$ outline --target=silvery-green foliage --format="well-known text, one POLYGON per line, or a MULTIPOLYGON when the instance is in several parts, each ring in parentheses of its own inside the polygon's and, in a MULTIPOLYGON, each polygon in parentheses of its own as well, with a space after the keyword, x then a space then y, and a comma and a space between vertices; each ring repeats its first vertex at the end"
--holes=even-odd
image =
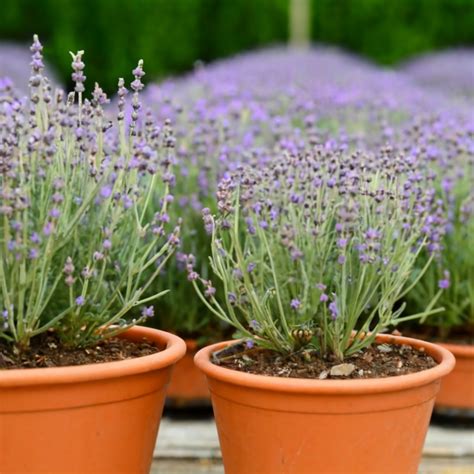
POLYGON ((0 91, 0 303, 1 316, 0 336, 23 349, 29 345, 31 338, 53 328, 64 343, 71 346, 83 346, 116 334, 152 315, 153 311, 147 304, 159 297, 152 286, 179 242, 179 224, 167 213, 171 195, 173 149, 169 144, 172 133, 169 126, 161 126, 142 114, 138 93, 142 87, 140 79, 144 74, 141 60, 133 73, 136 79, 132 82, 134 119, 130 127, 125 126, 123 112, 126 92, 123 79, 119 81, 122 103, 117 117, 107 118, 102 108, 108 99, 97 84, 90 98, 84 98, 84 65, 82 51, 71 55, 75 90, 66 97, 62 91, 52 91, 48 81, 43 75, 42 47, 35 35, 32 50, 31 97, 26 101, 17 97, 10 83, 3 81, 0 91), (138 306, 142 314, 129 321, 126 314, 138 306))

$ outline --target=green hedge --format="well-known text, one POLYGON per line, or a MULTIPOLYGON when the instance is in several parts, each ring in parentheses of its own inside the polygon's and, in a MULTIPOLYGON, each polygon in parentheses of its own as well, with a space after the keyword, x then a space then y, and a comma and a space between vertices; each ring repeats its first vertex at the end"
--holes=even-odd
POLYGON ((29 41, 33 33, 38 33, 44 45, 46 59, 57 68, 60 76, 66 81, 69 77, 71 59, 67 51, 85 50, 87 85, 99 79, 103 87, 110 92, 115 90, 117 78, 121 76, 129 78, 132 70, 139 58, 143 58, 148 79, 189 70, 197 59, 210 60, 273 42, 278 43, 285 42, 288 34, 287 19, 287 0, 1 0, 0 39, 29 41))
MULTIPOLYGON (((70 75, 70 57, 66 52, 84 49, 89 85, 100 78, 101 83, 109 92, 114 91, 117 77, 122 76, 129 78, 131 69, 139 57, 144 59, 148 79, 181 72, 190 69, 196 59, 211 60, 266 44, 286 42, 288 36, 288 0, 1 0, 0 39, 28 41, 36 31, 46 46, 45 54, 50 63, 54 64, 65 81, 70 75)), ((311 23, 313 40, 338 44, 382 63, 394 63, 416 53, 449 46, 472 44, 474 40, 474 0, 311 0, 311 23)))
POLYGON ((436 49, 474 44, 474 0, 312 0, 312 25, 313 38, 317 41, 338 44, 345 48, 368 57, 382 64, 393 64, 417 54, 436 49))

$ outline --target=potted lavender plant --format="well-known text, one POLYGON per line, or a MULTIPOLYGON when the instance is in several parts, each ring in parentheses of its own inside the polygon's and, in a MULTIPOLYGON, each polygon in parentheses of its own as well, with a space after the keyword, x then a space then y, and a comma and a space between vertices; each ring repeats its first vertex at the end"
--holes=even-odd
POLYGON ((124 124, 125 87, 123 79, 119 81, 119 114, 111 120, 104 114, 105 95, 97 84, 90 100, 84 98, 84 65, 81 52, 72 55, 74 91, 65 98, 61 91, 52 92, 47 79, 42 74, 42 47, 36 35, 31 49, 33 53, 30 100, 19 99, 9 84, 4 82, 0 94, 0 304, 2 321, 0 329, 0 426, 8 436, 1 438, 0 463, 3 472, 149 472, 167 384, 172 366, 185 352, 184 342, 177 337, 161 331, 134 326, 154 315, 151 303, 164 293, 150 294, 149 290, 179 243, 179 222, 168 215, 172 163, 167 127, 161 129, 149 118, 141 120, 139 94, 144 74, 141 61, 133 72, 132 121, 128 129, 124 124), (137 318, 127 320, 127 314, 135 309, 140 310, 137 318))
MULTIPOLYGON (((198 352, 195 362, 208 378, 226 473, 261 472, 296 474, 319 472, 369 472, 379 469, 390 459, 390 471, 415 473, 440 380, 454 367, 454 357, 446 350, 426 342, 381 333, 402 320, 403 305, 395 305, 417 282, 408 283, 417 258, 429 239, 426 234, 438 231, 431 217, 433 194, 414 160, 386 151, 373 156, 358 153, 347 155, 316 149, 304 153, 279 155, 269 167, 244 167, 231 178, 222 179, 218 192, 219 215, 213 216, 206 208, 203 212, 205 224, 212 228, 212 250, 210 264, 227 297, 224 304, 215 299, 215 283, 195 272, 192 254, 187 259, 188 275, 203 303, 219 318, 236 327, 240 341, 212 345, 198 352)), ((405 317, 416 318, 440 312, 430 304, 422 313, 405 317)))
MULTIPOLYGON (((193 289, 185 277, 184 254, 193 253, 200 276, 207 278, 210 237, 200 223, 200 210, 206 206, 213 213, 217 211, 214 197, 218 180, 226 173, 252 158, 263 164, 278 149, 297 150, 306 142, 314 141, 330 147, 351 147, 363 137, 366 142, 380 141, 383 126, 392 115, 404 116, 403 109, 398 103, 389 108, 386 103, 393 94, 386 93, 391 81, 383 80, 375 69, 341 52, 321 48, 306 52, 291 52, 281 49, 272 49, 243 55, 207 66, 200 66, 188 77, 167 81, 147 89, 146 100, 160 120, 172 122, 176 140, 176 183, 172 206, 184 217, 184 223, 181 229, 181 245, 160 283, 162 287, 173 289, 161 301, 160 326, 183 337, 188 345, 187 355, 177 364, 168 392, 168 404, 175 406, 209 403, 206 379, 195 367, 192 360, 196 350, 206 344, 220 340, 229 335, 228 325, 213 318, 206 306, 193 296, 193 289), (373 93, 372 83, 376 83, 381 97, 373 93), (312 71, 319 71, 316 79, 312 71)), ((221 299, 221 289, 218 285, 216 299, 221 299)), ((155 320, 150 320, 150 325, 157 324, 155 320)))
POLYGON ((445 380, 436 402, 436 411, 445 414, 467 414, 474 409, 474 247, 471 242, 474 231, 474 199, 473 186, 474 168, 472 142, 472 126, 458 118, 454 119, 422 124, 414 135, 416 145, 426 142, 428 136, 432 145, 420 157, 430 163, 437 189, 438 211, 433 217, 442 227, 442 232, 433 239, 426 250, 420 254, 417 265, 421 269, 432 254, 434 257, 433 262, 419 282, 406 296, 407 308, 415 312, 423 308, 427 301, 437 298, 440 306, 444 307, 444 311, 421 319, 418 325, 412 324, 405 328, 406 332, 445 345, 456 357, 457 363, 455 369, 445 380))

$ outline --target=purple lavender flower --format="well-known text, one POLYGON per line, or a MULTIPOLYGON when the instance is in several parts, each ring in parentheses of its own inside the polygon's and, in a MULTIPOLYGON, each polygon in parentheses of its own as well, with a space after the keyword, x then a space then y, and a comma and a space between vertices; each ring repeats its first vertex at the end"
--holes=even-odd
POLYGON ((164 223, 168 223, 170 222, 170 218, 168 214, 166 212, 159 214, 159 221, 164 223))
POLYGON ((261 326, 259 322, 254 319, 250 321, 249 325, 251 329, 257 332, 261 330, 261 326))
POLYGON ((60 209, 54 208, 49 212, 50 217, 54 218, 55 219, 59 218, 60 214, 61 216, 61 211, 59 210, 60 209))
POLYGON ((106 185, 101 188, 100 193, 101 197, 105 199, 110 197, 112 193, 112 188, 110 185, 106 185))
POLYGON ((63 271, 66 275, 70 275, 74 273, 75 268, 71 257, 67 257, 66 262, 64 265, 63 270, 63 271))
POLYGON ((7 330, 9 326, 8 322, 9 318, 9 316, 8 309, 7 311, 6 309, 2 311, 2 319, 3 317, 2 328, 3 330, 7 330))
POLYGON ((150 318, 154 316, 154 307, 152 306, 147 306, 149 307, 144 307, 142 310, 142 317, 146 318, 150 318))
POLYGON ((252 262, 247 265, 247 271, 248 273, 252 273, 256 266, 256 264, 252 262))
POLYGON ((247 217, 249 218, 246 218, 247 230, 249 234, 254 235, 256 234, 256 229, 253 223, 253 221, 251 217, 247 217))
POLYGON ((202 208, 202 213, 204 225, 205 230, 208 235, 211 235, 213 231, 214 227, 214 222, 209 208, 202 208))
POLYGON ((93 274, 93 270, 86 266, 82 269, 81 274, 84 279, 88 279, 92 278, 93 274))
POLYGON ((294 310, 296 310, 300 308, 301 304, 300 300, 296 298, 293 298, 290 303, 290 307, 294 310))
POLYGON ((366 238, 370 240, 375 240, 379 238, 379 232, 375 229, 370 228, 366 233, 366 238))
POLYGON ((188 280, 192 282, 192 281, 196 281, 199 277, 198 273, 194 271, 192 271, 188 273, 188 280))
POLYGON ((73 275, 67 275, 64 280, 66 284, 68 287, 72 287, 77 279, 72 276, 73 275))
POLYGON ((209 284, 206 288, 204 293, 206 297, 210 298, 214 296, 216 292, 216 288, 209 284))
POLYGON ((232 273, 234 278, 241 280, 243 278, 243 274, 240 268, 234 268, 232 273))
POLYGON ((84 84, 86 77, 83 72, 85 65, 83 61, 82 62, 82 57, 85 51, 79 51, 75 54, 71 53, 73 60, 71 64, 73 71, 72 75, 72 79, 75 83, 75 91, 79 93, 85 92, 84 84))
POLYGON ((33 260, 38 258, 39 254, 39 250, 36 248, 31 248, 28 255, 29 259, 33 260))
POLYGON ((85 304, 85 300, 84 296, 80 295, 75 300, 76 305, 80 307, 84 305, 85 304))
POLYGON ((348 242, 349 241, 345 238, 339 238, 337 241, 337 243, 338 247, 343 248, 345 248, 348 242))
POLYGON ((21 231, 22 227, 22 223, 18 221, 12 221, 11 226, 13 231, 14 230, 16 232, 21 231))
POLYGON ((46 236, 50 236, 53 231, 53 225, 51 222, 48 222, 44 225, 43 230, 43 234, 46 236))
POLYGON ((328 307, 331 314, 331 316, 332 320, 336 320, 339 314, 339 313, 337 305, 335 301, 332 301, 329 305, 328 307))
POLYGON ((444 278, 438 281, 438 287, 441 289, 448 289, 450 286, 450 275, 448 270, 444 271, 444 278))

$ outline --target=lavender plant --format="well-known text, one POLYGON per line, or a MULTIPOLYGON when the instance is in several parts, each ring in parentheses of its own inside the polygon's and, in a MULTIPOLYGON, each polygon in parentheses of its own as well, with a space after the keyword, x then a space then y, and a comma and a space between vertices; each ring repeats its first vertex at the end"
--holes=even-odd
POLYGON ((459 118, 448 120, 439 119, 420 122, 416 128, 411 130, 411 141, 420 159, 427 162, 433 174, 437 190, 438 214, 433 216, 444 229, 443 235, 431 242, 425 251, 420 255, 418 267, 422 267, 432 253, 435 257, 433 263, 420 281, 406 296, 409 309, 416 311, 423 307, 442 288, 439 303, 446 309, 439 314, 420 320, 425 325, 435 329, 435 336, 445 338, 472 336, 474 328, 474 247, 473 243, 474 221, 474 131, 470 122, 459 118))
POLYGON ((119 113, 112 121, 105 117, 103 106, 109 101, 97 83, 90 99, 84 97, 84 65, 82 51, 71 55, 75 90, 65 97, 63 91, 52 92, 47 78, 43 76, 42 47, 36 35, 33 41, 29 101, 18 98, 9 83, 3 83, 0 99, 0 305, 2 318, 0 336, 23 350, 28 347, 32 338, 50 329, 55 331, 63 344, 70 346, 86 346, 104 338, 114 336, 153 315, 152 302, 166 292, 149 291, 179 243, 179 222, 173 223, 168 213, 172 175, 172 149, 169 144, 169 127, 161 128, 148 117, 141 121, 139 92, 142 88, 143 64, 141 60, 133 72, 132 124, 127 128, 124 122, 125 90, 123 78, 119 80, 119 113), (133 319, 127 319, 127 314, 139 308, 140 313, 133 319))
POLYGON ((452 101, 416 86, 408 76, 394 71, 380 70, 352 56, 330 48, 319 47, 303 52, 275 48, 241 55, 206 66, 200 65, 189 76, 150 86, 146 92, 146 102, 160 121, 169 120, 175 132, 176 174, 175 199, 171 206, 185 218, 181 236, 182 244, 173 261, 158 284, 160 288, 173 288, 163 299, 160 324, 183 335, 191 336, 217 333, 207 307, 196 303, 191 285, 186 281, 184 253, 193 253, 196 269, 205 280, 209 273, 207 258, 211 238, 199 223, 201 208, 209 208, 212 214, 218 211, 214 197, 218 181, 229 172, 234 172, 240 165, 251 162, 256 166, 267 166, 279 152, 300 153, 310 144, 319 144, 328 150, 377 150, 387 142, 409 155, 423 155, 431 152, 430 141, 419 143, 416 138, 420 117, 435 116, 441 111, 452 110, 452 101))
POLYGON ((210 236, 200 224, 200 210, 207 207, 216 213, 215 193, 218 181, 226 173, 251 160, 263 165, 270 161, 272 154, 281 149, 297 150, 302 148, 306 139, 314 139, 320 143, 326 140, 318 130, 312 130, 316 120, 309 111, 317 108, 325 118, 327 110, 358 109, 356 93, 348 105, 344 101, 337 105, 334 87, 322 86, 322 79, 315 88, 311 83, 310 68, 326 70, 335 67, 365 71, 356 60, 330 51, 322 50, 315 54, 297 54, 275 50, 245 55, 205 67, 200 66, 187 78, 149 86, 146 100, 160 120, 171 120, 176 133, 176 172, 175 200, 172 205, 185 218, 181 233, 182 246, 160 283, 173 289, 163 300, 163 322, 170 329, 184 335, 214 337, 225 328, 216 328, 207 308, 200 301, 196 302, 192 288, 186 280, 184 254, 193 253, 200 274, 206 278, 209 272, 207 257, 210 246, 210 236), (333 103, 331 109, 325 106, 329 102, 333 103), (324 103, 324 109, 318 106, 324 103))
POLYGON ((188 276, 199 296, 213 314, 237 328, 240 336, 248 339, 248 343, 285 353, 308 347, 316 348, 323 357, 330 354, 341 360, 371 344, 379 332, 406 319, 417 318, 440 311, 433 308, 435 301, 419 314, 401 318, 404 307, 395 305, 418 281, 408 283, 417 258, 433 234, 442 232, 431 219, 434 192, 413 161, 385 150, 378 157, 365 154, 342 154, 318 149, 297 155, 284 154, 275 157, 271 166, 265 168, 245 167, 235 177, 222 180, 217 193, 219 212, 215 217, 206 208, 203 212, 205 225, 212 229, 212 252, 209 260, 215 277, 224 287, 226 302, 221 304, 215 297, 215 286, 212 281, 201 277, 193 268, 194 258, 191 254, 187 261, 188 276))

